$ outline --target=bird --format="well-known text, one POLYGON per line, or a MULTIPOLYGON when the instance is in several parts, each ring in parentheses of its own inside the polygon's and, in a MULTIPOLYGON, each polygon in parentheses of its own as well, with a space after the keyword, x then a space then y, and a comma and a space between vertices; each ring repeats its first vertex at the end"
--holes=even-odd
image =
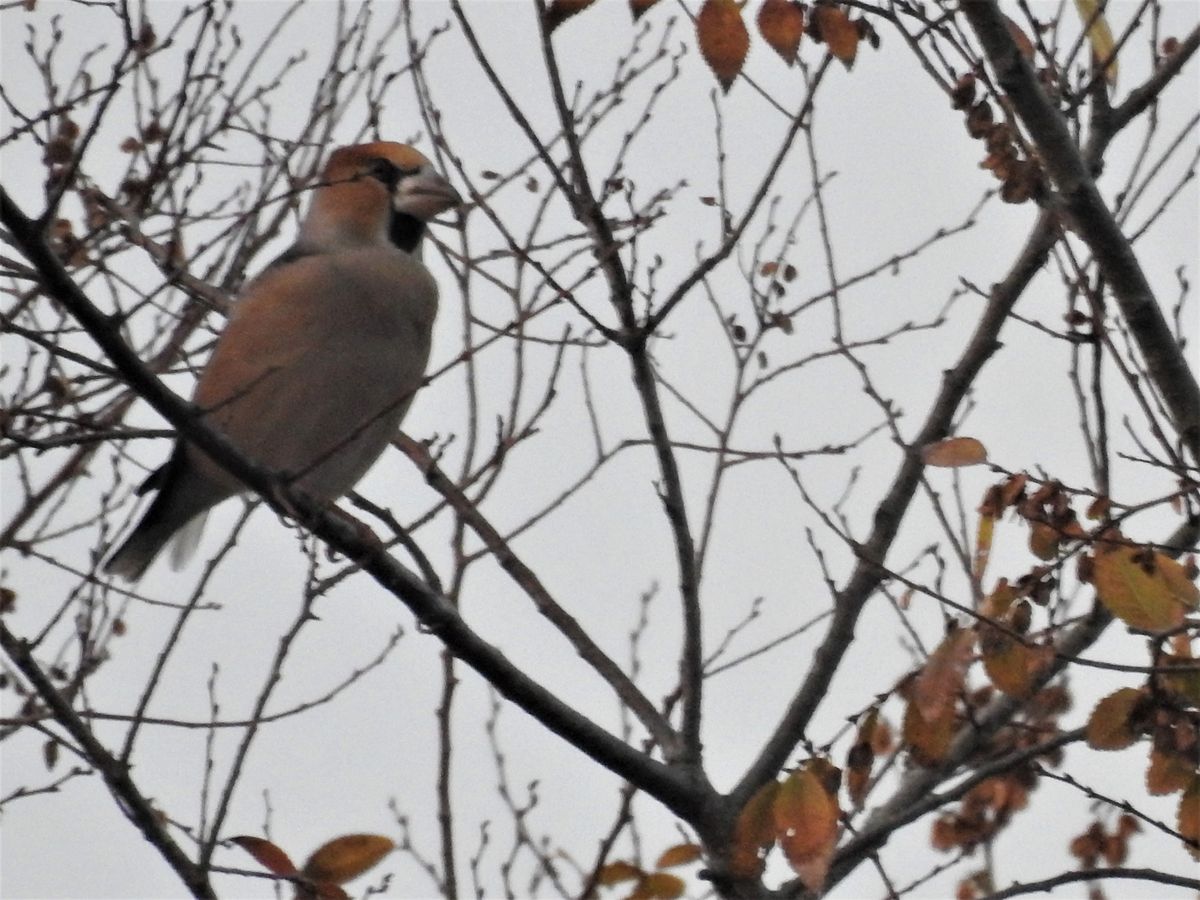
MULTIPOLYGON (((332 502, 351 490, 382 453, 396 431, 424 377, 438 302, 438 284, 421 260, 420 247, 429 220, 462 204, 461 196, 418 150, 400 143, 380 141, 334 149, 312 194, 295 243, 244 287, 192 394, 200 417, 247 457, 277 473, 317 502, 332 502)), ((147 477, 136 493, 158 492, 131 534, 103 563, 106 573, 137 582, 172 538, 171 563, 178 570, 194 555, 210 508, 249 489, 193 445, 179 438, 167 462, 147 477)))

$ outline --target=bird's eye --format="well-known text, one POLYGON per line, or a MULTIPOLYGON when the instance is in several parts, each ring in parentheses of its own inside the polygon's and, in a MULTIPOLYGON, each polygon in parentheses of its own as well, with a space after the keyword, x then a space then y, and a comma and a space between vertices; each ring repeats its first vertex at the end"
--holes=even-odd
POLYGON ((419 170, 402 168, 396 165, 389 160, 382 158, 372 160, 368 174, 382 182, 390 191, 394 189, 401 179, 407 176, 415 174, 419 170))

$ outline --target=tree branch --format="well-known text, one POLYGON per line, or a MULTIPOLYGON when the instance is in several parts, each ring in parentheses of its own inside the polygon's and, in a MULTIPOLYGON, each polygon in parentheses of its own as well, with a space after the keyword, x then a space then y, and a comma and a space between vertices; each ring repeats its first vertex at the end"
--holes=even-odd
POLYGON ((1133 250, 1099 192, 1086 163, 1064 119, 1042 89, 1031 66, 1018 49, 995 0, 966 3, 961 8, 980 41, 1000 86, 1004 89, 1036 145, 1040 157, 1061 196, 1072 226, 1090 248, 1146 363, 1151 380, 1164 401, 1183 442, 1195 460, 1200 461, 1200 388, 1167 322, 1133 250))

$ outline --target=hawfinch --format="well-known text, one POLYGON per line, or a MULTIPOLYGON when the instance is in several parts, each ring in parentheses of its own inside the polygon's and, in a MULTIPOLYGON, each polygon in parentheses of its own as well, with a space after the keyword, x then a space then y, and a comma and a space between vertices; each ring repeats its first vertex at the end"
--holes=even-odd
MULTIPOLYGON (((397 429, 424 375, 437 307, 438 287, 417 252, 429 219, 462 203, 456 191, 416 149, 396 143, 378 142, 338 149, 329 158, 295 244, 245 287, 196 387, 193 399, 203 418, 249 458, 277 472, 317 501, 333 501, 349 491, 381 454, 397 429)), ((105 563, 106 572, 137 580, 173 535, 172 565, 178 569, 196 549, 208 509, 246 488, 202 452, 180 440, 167 463, 154 472, 138 490, 159 492, 130 536, 105 563)))

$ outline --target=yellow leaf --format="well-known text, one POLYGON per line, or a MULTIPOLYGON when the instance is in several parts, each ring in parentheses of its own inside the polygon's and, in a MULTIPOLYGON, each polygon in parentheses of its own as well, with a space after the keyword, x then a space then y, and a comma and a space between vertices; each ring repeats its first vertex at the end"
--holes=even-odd
POLYGON ((926 465, 941 467, 963 467, 982 463, 987 460, 987 453, 983 444, 975 438, 967 437, 952 437, 924 446, 921 451, 922 458, 926 465))
POLYGON ((640 879, 646 874, 639 868, 631 863, 619 860, 609 863, 602 867, 597 876, 597 884, 604 886, 608 886, 626 881, 640 879))
POLYGON ((656 863, 656 868, 662 869, 685 865, 701 857, 701 849, 697 844, 687 843, 670 847, 661 854, 656 863))
POLYGON ((760 33, 769 46, 776 51, 789 66, 794 64, 804 29, 804 15, 802 7, 794 0, 764 0, 757 17, 757 24, 760 33))
POLYGON ((341 884, 359 876, 374 866, 395 847, 394 842, 385 836, 369 834, 353 834, 335 838, 314 851, 303 867, 302 874, 313 881, 341 884))
POLYGON ((676 876, 661 872, 655 872, 644 876, 626 900, 674 900, 682 895, 685 889, 685 883, 676 876))
POLYGON ((1088 27, 1087 36, 1092 48, 1093 56, 1098 65, 1107 61, 1105 68, 1105 77, 1110 85, 1115 85, 1117 77, 1117 60, 1114 54, 1115 42, 1111 29, 1097 0, 1075 0, 1075 4, 1084 25, 1088 27))
POLYGON ((1163 631, 1182 624, 1186 606, 1194 606, 1196 585, 1181 576, 1182 566, 1160 553, 1129 547, 1120 547, 1106 552, 1097 552, 1094 563, 1093 582, 1100 600, 1113 614, 1132 627, 1148 631, 1163 631))
POLYGON ((772 781, 763 785, 750 799, 743 808, 735 824, 730 854, 730 868, 733 875, 740 877, 757 877, 763 870, 765 852, 775 843, 775 831, 773 805, 780 787, 778 782, 772 781))
POLYGON ((741 6, 734 0, 705 0, 696 20, 698 42, 702 56, 715 74, 724 91, 728 92, 741 70, 749 49, 749 35, 741 16, 741 6))
POLYGON ((990 555, 994 533, 995 516, 991 515, 981 515, 977 531, 977 537, 973 565, 973 576, 977 583, 981 580, 986 570, 990 555))
POLYGON ((245 850, 259 863, 275 875, 288 876, 297 874, 297 869, 286 853, 271 841, 253 836, 235 836, 229 840, 245 850))
POLYGON ((1126 748, 1136 742, 1138 736, 1131 725, 1131 717, 1143 696, 1140 690, 1133 688, 1123 688, 1102 699, 1093 710, 1086 725, 1086 739, 1089 746, 1098 750, 1118 750, 1126 748))

